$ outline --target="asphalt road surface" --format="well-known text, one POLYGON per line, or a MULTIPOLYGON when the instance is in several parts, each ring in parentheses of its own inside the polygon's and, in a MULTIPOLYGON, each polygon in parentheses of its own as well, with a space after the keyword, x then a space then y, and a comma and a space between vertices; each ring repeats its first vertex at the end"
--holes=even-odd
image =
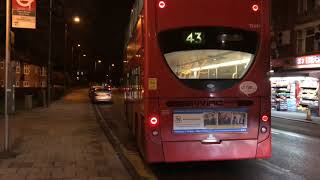
MULTIPOLYGON (((315 180, 320 179, 320 125, 298 122, 276 118, 272 119, 273 126, 272 130, 273 140, 273 157, 268 160, 254 160, 228 161, 193 163, 164 164, 152 165, 151 168, 154 174, 161 180, 174 180, 178 179, 189 180, 211 180, 216 179, 220 180, 229 179, 242 179, 247 180, 256 179, 263 180, 288 179, 292 180, 305 179, 315 180)), ((129 132, 126 122, 124 118, 122 97, 117 93, 114 97, 114 104, 100 104, 99 107, 104 117, 120 140, 128 149, 137 150, 133 139, 129 132)))

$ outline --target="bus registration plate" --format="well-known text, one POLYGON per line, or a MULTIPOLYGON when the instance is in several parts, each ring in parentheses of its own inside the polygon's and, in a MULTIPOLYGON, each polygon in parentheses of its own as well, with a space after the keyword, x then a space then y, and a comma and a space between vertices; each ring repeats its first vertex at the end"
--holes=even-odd
POLYGON ((247 132, 248 126, 248 116, 247 109, 200 109, 192 110, 175 110, 173 114, 173 129, 174 133, 181 134, 207 133, 224 132, 247 132))

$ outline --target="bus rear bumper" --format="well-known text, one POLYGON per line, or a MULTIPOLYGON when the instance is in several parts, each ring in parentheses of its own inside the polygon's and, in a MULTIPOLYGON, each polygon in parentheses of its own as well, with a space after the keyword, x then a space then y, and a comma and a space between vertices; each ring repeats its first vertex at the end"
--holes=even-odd
POLYGON ((219 144, 203 144, 200 142, 195 141, 187 142, 163 142, 163 147, 165 162, 179 162, 202 161, 208 161, 231 160, 252 159, 256 158, 257 152, 257 140, 239 140, 235 141, 223 141, 219 144))
POLYGON ((264 159, 271 158, 272 154, 272 138, 270 135, 267 139, 259 143, 258 144, 257 153, 256 158, 260 158, 264 159))

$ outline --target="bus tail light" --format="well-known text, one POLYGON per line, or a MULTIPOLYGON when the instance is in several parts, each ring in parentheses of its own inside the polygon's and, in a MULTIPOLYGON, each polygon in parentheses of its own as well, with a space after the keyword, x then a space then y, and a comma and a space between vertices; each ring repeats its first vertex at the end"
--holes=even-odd
POLYGON ((162 9, 166 7, 166 3, 164 1, 160 1, 159 3, 159 7, 162 9))
POLYGON ((268 122, 269 120, 269 116, 265 115, 263 115, 261 119, 263 122, 268 122))
POLYGON ((265 97, 267 98, 261 98, 260 121, 259 129, 259 133, 258 142, 260 143, 264 141, 269 138, 270 138, 271 122, 271 111, 270 106, 271 108, 271 102, 269 97, 265 97))
POLYGON ((149 121, 150 125, 153 126, 157 126, 159 123, 159 121, 157 117, 151 117, 149 121))
POLYGON ((252 9, 255 13, 256 12, 259 10, 259 6, 256 4, 255 3, 252 7, 252 9))

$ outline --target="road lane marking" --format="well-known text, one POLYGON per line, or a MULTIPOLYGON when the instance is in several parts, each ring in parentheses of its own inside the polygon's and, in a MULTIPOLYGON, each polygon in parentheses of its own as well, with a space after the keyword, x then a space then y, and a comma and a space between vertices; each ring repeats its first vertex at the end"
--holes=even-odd
POLYGON ((280 135, 292 137, 302 139, 304 140, 315 141, 319 142, 320 140, 319 138, 306 135, 295 133, 287 131, 276 129, 272 128, 271 133, 276 135, 280 135))
POLYGON ((305 138, 304 135, 302 135, 295 133, 287 131, 280 130, 272 128, 272 133, 276 133, 289 136, 299 138, 305 138))
POLYGON ((282 174, 284 173, 287 174, 291 172, 291 170, 286 169, 272 163, 268 161, 260 159, 257 160, 257 164, 259 164, 259 165, 269 169, 273 171, 275 171, 282 174))
POLYGON ((288 176, 283 179, 305 179, 304 177, 295 173, 288 169, 283 168, 277 165, 272 163, 269 161, 261 159, 258 159, 256 162, 258 165, 271 171, 275 173, 281 174, 286 176, 288 176))

